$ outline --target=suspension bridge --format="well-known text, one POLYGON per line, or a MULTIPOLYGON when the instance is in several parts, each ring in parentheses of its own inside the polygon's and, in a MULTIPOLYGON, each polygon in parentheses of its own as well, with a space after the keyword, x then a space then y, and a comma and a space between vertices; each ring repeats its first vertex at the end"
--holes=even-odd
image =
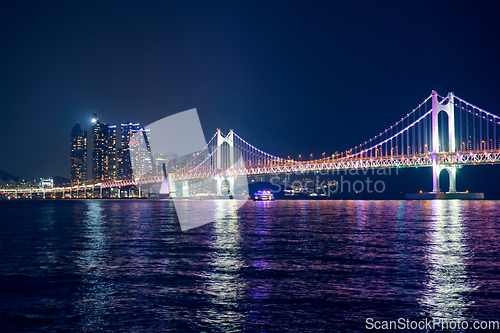
POLYGON ((372 138, 342 153, 307 161, 299 161, 279 157, 263 151, 247 142, 231 130, 225 137, 219 129, 204 149, 194 155, 184 167, 169 175, 170 188, 174 187, 174 182, 186 182, 191 180, 216 178, 218 182, 217 188, 220 192, 222 180, 228 180, 231 191, 233 190, 231 181, 234 177, 250 175, 306 172, 311 171, 406 167, 433 167, 433 193, 439 193, 439 179, 442 171, 446 170, 449 176, 450 192, 456 192, 456 181, 457 169, 464 165, 489 164, 500 163, 500 117, 476 106, 450 93, 444 97, 433 91, 422 103, 395 123, 372 138))
MULTIPOLYGON (((126 186, 135 186, 163 182, 162 190, 169 192, 171 196, 186 197, 191 195, 190 182, 208 180, 216 182, 217 196, 226 190, 234 194, 236 178, 250 175, 300 173, 313 171, 379 168, 432 167, 432 193, 440 193, 439 182, 442 170, 446 170, 449 177, 450 193, 456 193, 457 169, 465 165, 500 164, 500 117, 470 103, 451 93, 444 97, 433 91, 423 102, 399 120, 372 138, 344 152, 308 161, 302 161, 276 156, 263 151, 249 143, 232 130, 225 136, 218 129, 203 149, 187 157, 181 167, 170 173, 158 173, 154 165, 148 166, 151 171, 136 175, 134 179, 106 182, 92 185, 92 194, 97 187, 102 197, 102 189, 126 186)), ((74 189, 70 187, 58 189, 62 191, 74 189)), ((84 185, 81 189, 77 186, 76 190, 86 190, 84 185)))

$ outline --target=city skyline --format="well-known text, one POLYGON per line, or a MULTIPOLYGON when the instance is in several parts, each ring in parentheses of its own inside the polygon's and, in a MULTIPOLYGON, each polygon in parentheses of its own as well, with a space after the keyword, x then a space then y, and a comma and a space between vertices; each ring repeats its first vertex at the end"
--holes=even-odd
POLYGON ((115 180, 132 178, 132 162, 130 156, 130 146, 132 137, 137 133, 147 132, 140 125, 140 123, 129 122, 120 124, 119 131, 116 125, 108 124, 100 121, 96 111, 91 119, 92 138, 91 143, 86 151, 90 150, 92 170, 91 177, 88 177, 87 181, 98 182, 115 181, 115 180))
POLYGON ((67 142, 68 129, 79 121, 86 130, 94 112, 107 123, 118 124, 125 120, 146 124, 193 107, 197 107, 206 139, 219 127, 225 132, 233 129, 267 152, 283 157, 318 156, 344 150, 370 138, 420 102, 420 98, 435 89, 442 94, 452 91, 485 110, 498 114, 500 109, 500 64, 499 2, 434 2, 430 5, 418 2, 328 3, 198 3, 192 6, 181 3, 29 3, 2 2, 1 39, 2 52, 0 144, 0 168, 19 177, 71 176, 66 162, 70 157, 67 142), (28 154, 17 154, 36 141, 46 147, 28 154), (41 137, 37 136, 39 126, 46 131, 41 137))

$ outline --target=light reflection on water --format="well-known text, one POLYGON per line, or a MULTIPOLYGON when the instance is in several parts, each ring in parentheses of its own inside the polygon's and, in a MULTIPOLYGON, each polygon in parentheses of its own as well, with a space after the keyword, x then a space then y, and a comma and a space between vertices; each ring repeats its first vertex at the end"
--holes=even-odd
POLYGON ((82 223, 84 228, 82 231, 86 243, 82 244, 83 249, 77 259, 77 263, 82 277, 82 282, 79 288, 79 297, 74 304, 77 316, 81 317, 82 330, 86 331, 91 330, 102 329, 105 325, 104 317, 109 309, 108 305, 113 292, 113 284, 106 280, 106 271, 109 264, 107 261, 107 238, 103 229, 106 222, 104 215, 105 211, 102 206, 102 201, 86 201, 88 208, 84 215, 85 217, 82 223))
POLYGON ((236 205, 235 201, 221 200, 215 201, 216 209, 216 221, 213 226, 214 232, 210 246, 212 254, 211 259, 211 268, 207 276, 207 281, 205 285, 205 291, 210 297, 211 304, 206 311, 204 320, 214 325, 218 331, 228 332, 239 331, 243 328, 243 319, 245 315, 241 308, 242 306, 241 302, 246 285, 244 281, 240 276, 239 271, 244 265, 241 250, 241 236, 239 230, 239 221, 236 209, 233 209, 236 205))
POLYGON ((459 201, 437 201, 431 201, 432 219, 428 233, 427 261, 429 262, 427 266, 429 280, 425 285, 424 295, 421 301, 423 306, 432 318, 436 318, 448 320, 464 320, 468 306, 472 304, 469 296, 470 292, 474 290, 475 286, 468 276, 468 266, 466 261, 473 256, 466 245, 466 238, 461 211, 461 205, 459 201))
POLYGON ((78 329, 82 331, 251 331, 273 332, 292 331, 364 331, 366 317, 382 320, 395 320, 399 318, 430 318, 453 319, 476 318, 494 320, 500 301, 500 202, 428 201, 296 201, 250 202, 227 216, 231 202, 226 200, 185 203, 214 205, 215 222, 185 232, 181 231, 170 201, 109 200, 72 200, 68 201, 32 201, 1 203, 0 261, 2 330, 67 331, 78 329))

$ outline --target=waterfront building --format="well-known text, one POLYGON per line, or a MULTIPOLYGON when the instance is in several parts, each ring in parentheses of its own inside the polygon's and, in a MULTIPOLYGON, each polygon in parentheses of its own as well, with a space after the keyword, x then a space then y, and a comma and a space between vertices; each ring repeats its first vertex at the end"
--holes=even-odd
POLYGON ((73 128, 71 134, 71 184, 84 184, 87 180, 87 132, 82 130, 79 122, 73 128))
POLYGON ((52 188, 54 187, 53 178, 42 178, 40 182, 40 188, 52 188))
POLYGON ((131 175, 135 178, 139 178, 145 175, 151 175, 155 173, 155 160, 152 154, 150 146, 150 130, 148 129, 139 128, 134 135, 130 138, 128 146, 132 170, 131 175))
POLYGON ((127 179, 132 178, 132 166, 130 156, 130 139, 138 132, 140 128, 140 124, 138 123, 128 122, 130 123, 121 124, 121 145, 119 163, 119 174, 120 178, 127 179))
POLYGON ((165 154, 161 153, 163 154, 155 154, 154 157, 154 162, 155 170, 158 175, 162 175, 164 172, 169 173, 174 172, 175 170, 174 166, 177 158, 177 154, 171 153, 165 154), (164 169, 165 166, 165 171, 164 169))
POLYGON ((116 151, 116 126, 102 123, 99 120, 95 112, 92 121, 92 179, 95 181, 107 181, 116 180, 117 176, 116 151))
POLYGON ((107 149, 106 162, 108 170, 109 180, 116 180, 118 176, 117 153, 117 125, 108 125, 108 145, 107 149))

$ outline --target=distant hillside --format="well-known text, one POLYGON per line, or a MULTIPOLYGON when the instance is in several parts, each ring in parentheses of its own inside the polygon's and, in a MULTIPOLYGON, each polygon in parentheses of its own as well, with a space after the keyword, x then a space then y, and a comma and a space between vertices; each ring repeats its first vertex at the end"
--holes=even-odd
MULTIPOLYGON (((18 181, 23 178, 21 178, 13 175, 5 171, 0 169, 0 180, 7 181, 11 179, 15 181, 18 181)), ((58 176, 52 176, 53 180, 54 186, 61 186, 64 184, 68 184, 70 183, 70 179, 64 177, 58 176)), ((27 179, 30 180, 34 179, 34 177, 31 177, 27 179)))
POLYGON ((0 180, 5 180, 7 181, 11 179, 15 181, 18 181, 19 179, 19 177, 17 177, 5 171, 0 169, 0 180))
POLYGON ((53 179, 54 186, 62 186, 64 184, 68 184, 70 183, 70 179, 63 177, 58 176, 54 176, 53 179))

